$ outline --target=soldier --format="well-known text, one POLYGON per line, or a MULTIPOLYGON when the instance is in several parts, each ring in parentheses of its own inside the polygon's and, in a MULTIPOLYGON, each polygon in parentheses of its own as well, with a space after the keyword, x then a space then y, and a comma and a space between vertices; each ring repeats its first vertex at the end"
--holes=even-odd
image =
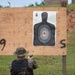
POLYGON ((26 51, 23 47, 19 47, 19 49, 18 47, 14 53, 17 57, 17 59, 13 60, 10 66, 10 71, 11 75, 34 75, 33 70, 34 69, 38 68, 37 67, 36 61, 34 60, 32 56, 29 56, 27 60, 25 57, 27 53, 28 55, 28 51, 26 51))

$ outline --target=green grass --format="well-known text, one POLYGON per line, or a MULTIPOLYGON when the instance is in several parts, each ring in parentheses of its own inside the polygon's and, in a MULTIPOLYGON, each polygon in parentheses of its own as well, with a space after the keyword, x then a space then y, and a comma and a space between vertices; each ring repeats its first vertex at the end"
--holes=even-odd
POLYGON ((67 10, 75 10, 75 4, 68 4, 67 6, 67 10))
MULTIPOLYGON (((68 4, 67 6, 67 10, 75 10, 75 4, 68 4)), ((61 7, 61 4, 56 4, 54 5, 50 5, 44 7, 61 7)))
POLYGON ((67 56, 67 75, 75 75, 75 32, 68 32, 68 48, 67 53, 68 51, 67 56))
POLYGON ((55 4, 53 5, 47 5, 44 7, 61 7, 61 4, 55 4))
MULTIPOLYGON (((62 75, 62 56, 34 56, 34 57, 38 64, 38 68, 35 70, 34 71, 35 75, 62 75)), ((67 75, 75 75, 75 32, 68 32, 68 42, 67 47, 68 45, 67 52, 67 59, 66 68, 67 70, 66 71, 67 75)), ((0 75, 10 75, 9 69, 9 65, 12 60, 16 58, 15 56, 0 56, 0 75)))

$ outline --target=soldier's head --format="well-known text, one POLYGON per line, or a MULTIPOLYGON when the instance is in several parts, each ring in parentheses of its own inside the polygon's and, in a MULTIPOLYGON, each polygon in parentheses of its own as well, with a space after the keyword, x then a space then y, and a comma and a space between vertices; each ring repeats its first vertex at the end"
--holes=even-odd
POLYGON ((26 49, 22 47, 18 47, 14 53, 14 55, 15 55, 19 58, 23 58, 29 53, 26 49))
POLYGON ((47 12, 43 12, 41 15, 42 17, 42 21, 47 21, 48 13, 47 12))

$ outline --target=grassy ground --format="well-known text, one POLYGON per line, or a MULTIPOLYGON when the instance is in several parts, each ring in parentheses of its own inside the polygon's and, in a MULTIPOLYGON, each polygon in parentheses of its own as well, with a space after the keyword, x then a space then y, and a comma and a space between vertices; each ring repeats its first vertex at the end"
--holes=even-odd
POLYGON ((68 4, 67 6, 67 10, 75 10, 75 4, 68 4))
MULTIPOLYGON (((39 66, 38 69, 34 70, 35 75, 62 75, 62 56, 34 56, 34 57, 36 60, 39 66)), ((67 66, 67 73, 66 71, 67 75, 75 75, 75 32, 68 32, 68 46, 67 53, 68 51, 67 56, 67 64, 66 62, 67 66)), ((0 56, 0 75, 10 75, 9 69, 9 65, 12 60, 16 58, 15 56, 0 56)))

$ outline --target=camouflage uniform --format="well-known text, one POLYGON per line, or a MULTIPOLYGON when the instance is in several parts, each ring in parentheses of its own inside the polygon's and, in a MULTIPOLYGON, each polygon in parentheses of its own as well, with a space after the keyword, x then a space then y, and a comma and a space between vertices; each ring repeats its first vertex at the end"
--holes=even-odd
MULTIPOLYGON (((28 59, 25 58, 21 60, 17 60, 17 59, 12 61, 11 65, 10 66, 10 71, 11 75, 34 75, 33 70, 34 69, 38 68, 37 67, 36 61, 31 57, 28 57, 28 59)), ((18 48, 15 53, 18 57, 18 55, 21 56, 23 55, 23 57, 25 53, 25 56, 27 52, 24 48, 20 47, 22 48, 18 48)))

